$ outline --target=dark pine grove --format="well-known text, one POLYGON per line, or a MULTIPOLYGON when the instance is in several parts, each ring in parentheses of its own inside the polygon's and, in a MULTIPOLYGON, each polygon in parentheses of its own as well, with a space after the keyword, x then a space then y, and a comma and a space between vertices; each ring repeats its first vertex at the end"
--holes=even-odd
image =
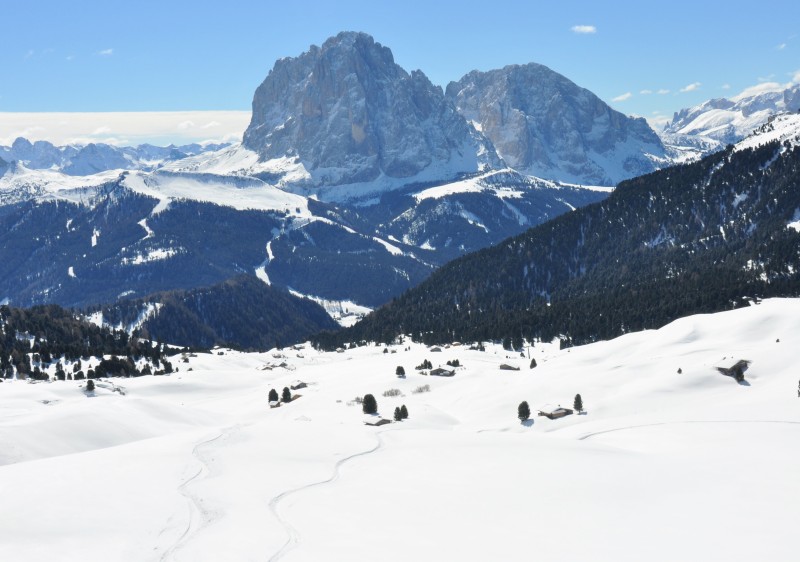
POLYGON ((173 369, 164 356, 163 347, 135 338, 131 338, 124 332, 101 328, 78 317, 74 312, 55 305, 46 305, 23 309, 0 306, 0 378, 10 378, 16 370, 17 378, 47 378, 41 368, 56 363, 57 378, 76 378, 110 376, 133 376, 153 372, 150 366, 169 372, 173 369), (81 367, 81 358, 110 356, 100 362, 94 370, 85 372, 81 367), (144 373, 135 366, 135 360, 143 359, 147 362, 144 373), (67 365, 72 368, 65 371, 67 365))

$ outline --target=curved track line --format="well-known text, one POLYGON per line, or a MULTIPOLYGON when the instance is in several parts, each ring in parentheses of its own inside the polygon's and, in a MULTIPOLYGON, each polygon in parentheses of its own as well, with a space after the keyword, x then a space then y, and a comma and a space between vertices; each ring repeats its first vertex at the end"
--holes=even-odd
POLYGON ((228 435, 232 428, 228 428, 220 431, 215 437, 196 443, 191 452, 193 458, 200 463, 198 470, 178 486, 179 493, 185 497, 190 509, 190 515, 188 524, 181 535, 170 548, 166 550, 160 559, 163 562, 174 556, 175 552, 188 542, 189 537, 197 532, 204 524, 208 518, 208 511, 204 509, 198 497, 188 492, 187 487, 202 476, 206 476, 209 472, 208 465, 199 453, 199 448, 208 445, 228 435))
POLYGON ((753 423, 776 424, 793 424, 800 425, 800 422, 795 421, 777 420, 686 420, 684 421, 660 422, 656 423, 627 426, 613 429, 609 429, 586 434, 576 439, 579 440, 585 440, 592 437, 603 434, 641 428, 658 426, 682 424, 723 424, 730 423, 737 424, 753 423))
POLYGON ((381 431, 375 434, 377 441, 376 445, 367 450, 344 457, 335 463, 333 473, 329 478, 298 487, 284 492, 272 498, 269 503, 269 507, 278 521, 284 528, 288 536, 286 541, 277 552, 269 558, 269 562, 274 562, 280 559, 299 544, 300 536, 299 532, 284 518, 283 518, 278 510, 278 504, 288 497, 297 493, 326 484, 332 483, 339 479, 341 467, 346 463, 354 459, 374 453, 383 447, 384 443, 381 437, 381 431))

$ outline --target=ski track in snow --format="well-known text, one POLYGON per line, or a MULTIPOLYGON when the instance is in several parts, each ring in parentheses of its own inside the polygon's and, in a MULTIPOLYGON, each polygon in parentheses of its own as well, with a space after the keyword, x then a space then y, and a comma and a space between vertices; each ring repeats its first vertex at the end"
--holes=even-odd
POLYGON ((357 458, 369 455, 376 452, 383 447, 384 443, 380 432, 375 433, 377 441, 376 445, 366 451, 362 451, 345 457, 336 462, 334 466, 333 473, 329 478, 308 484, 283 492, 269 500, 269 507, 278 521, 284 528, 288 536, 286 541, 277 552, 269 558, 269 562, 276 562, 282 558, 299 544, 300 540, 300 534, 280 513, 277 506, 288 497, 301 492, 307 490, 327 484, 333 483, 339 479, 341 467, 346 463, 357 458))
POLYGON ((660 422, 655 423, 627 426, 599 431, 586 434, 576 438, 579 442, 598 435, 606 434, 635 429, 668 425, 689 424, 783 424, 800 425, 800 422, 783 420, 680 420, 676 421, 660 422))
POLYGON ((215 437, 201 441, 192 448, 192 457, 200 463, 198 470, 191 476, 182 482, 177 488, 180 494, 186 498, 190 511, 189 520, 185 530, 172 546, 168 548, 160 558, 162 562, 175 559, 175 553, 191 540, 193 536, 214 519, 213 514, 203 507, 201 498, 188 490, 188 486, 199 479, 208 475, 209 471, 208 464, 200 453, 200 449, 228 436, 237 426, 232 426, 220 431, 215 437))

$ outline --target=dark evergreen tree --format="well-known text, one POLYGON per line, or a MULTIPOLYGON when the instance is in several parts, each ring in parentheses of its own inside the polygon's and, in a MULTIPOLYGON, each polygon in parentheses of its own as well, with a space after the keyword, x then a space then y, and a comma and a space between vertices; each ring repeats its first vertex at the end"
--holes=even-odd
POLYGON ((527 401, 524 401, 519 404, 518 409, 518 417, 522 423, 530 418, 530 409, 527 401))
POLYGON ((532 358, 531 361, 530 365, 530 369, 537 367, 537 364, 535 358, 532 358))
POLYGON ((396 375, 399 377, 403 377, 406 375, 405 370, 403 366, 397 366, 396 369, 396 375))
POLYGON ((95 385, 94 380, 90 379, 87 382, 86 387, 86 391, 89 392, 93 392, 95 389, 95 385))
POLYGON ((402 416, 401 409, 397 406, 394 411, 394 421, 398 422, 402 421, 403 417, 402 416))
POLYGON ((292 398, 291 392, 289 388, 288 387, 284 387, 282 391, 281 400, 285 403, 291 402, 292 398))
POLYGON ((583 411, 583 404, 582 399, 580 394, 576 394, 573 406, 575 410, 579 413, 583 411))
POLYGON ((269 402, 275 402, 279 401, 279 396, 277 391, 273 388, 272 390, 271 388, 268 394, 268 398, 269 402))
POLYGON ((408 411, 405 405, 403 404, 400 409, 402 419, 406 419, 410 416, 409 415, 408 411))
POLYGON ((362 408, 364 414, 377 414, 377 402, 375 398, 372 394, 367 394, 363 397, 362 408))

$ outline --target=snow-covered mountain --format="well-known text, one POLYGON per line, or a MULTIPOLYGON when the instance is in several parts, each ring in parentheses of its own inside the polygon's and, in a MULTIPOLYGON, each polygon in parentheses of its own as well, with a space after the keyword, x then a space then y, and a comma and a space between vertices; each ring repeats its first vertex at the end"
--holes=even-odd
POLYGON ((459 174, 476 172, 501 165, 491 144, 468 124, 445 99, 441 88, 433 85, 421 71, 407 72, 395 63, 391 51, 365 33, 343 32, 297 57, 280 59, 254 94, 252 122, 244 134, 243 146, 259 154, 260 159, 274 172, 274 180, 295 187, 311 187, 374 183, 388 185, 453 178, 459 174), (302 178, 295 173, 287 179, 287 160, 303 171, 302 178))
POLYGON ((227 145, 221 144, 172 146, 161 147, 145 144, 134 147, 120 147, 99 143, 92 143, 82 146, 74 146, 70 145, 58 147, 47 141, 37 141, 32 143, 24 138, 17 138, 10 147, 0 146, 0 157, 8 162, 15 162, 31 170, 44 170, 59 171, 71 176, 87 176, 111 170, 151 170, 159 167, 165 163, 208 152, 220 150, 227 145))
POLYGON ((775 84, 767 84, 759 87, 750 88, 730 99, 720 98, 709 100, 697 106, 687 108, 675 113, 672 120, 664 129, 665 136, 676 135, 684 137, 698 137, 724 144, 735 143, 744 138, 767 121, 770 117, 783 112, 797 112, 800 108, 800 83, 787 86, 779 86, 775 84))
MULTIPOLYGON (((605 198, 607 191, 533 180, 510 170, 489 172, 455 182, 423 184, 383 194, 374 204, 354 206, 328 203, 284 191, 252 175, 193 172, 166 167, 152 172, 117 170, 81 177, 50 170, 31 170, 16 162, 0 180, 0 258, 6 265, 0 274, 0 298, 19 305, 49 302, 81 306, 174 289, 187 289, 214 284, 245 271, 304 295, 332 301, 349 301, 375 308, 422 280, 446 261, 491 244, 575 208, 605 198)), ((219 167, 247 164, 239 157, 219 160, 219 167)))
POLYGON ((542 65, 533 63, 524 65, 514 65, 486 72, 473 71, 447 87, 446 94, 460 112, 492 141, 499 154, 509 166, 522 172, 540 177, 593 185, 614 185, 622 180, 652 171, 668 162, 666 152, 659 138, 644 119, 628 117, 612 109, 590 91, 578 86, 563 76, 542 65))

